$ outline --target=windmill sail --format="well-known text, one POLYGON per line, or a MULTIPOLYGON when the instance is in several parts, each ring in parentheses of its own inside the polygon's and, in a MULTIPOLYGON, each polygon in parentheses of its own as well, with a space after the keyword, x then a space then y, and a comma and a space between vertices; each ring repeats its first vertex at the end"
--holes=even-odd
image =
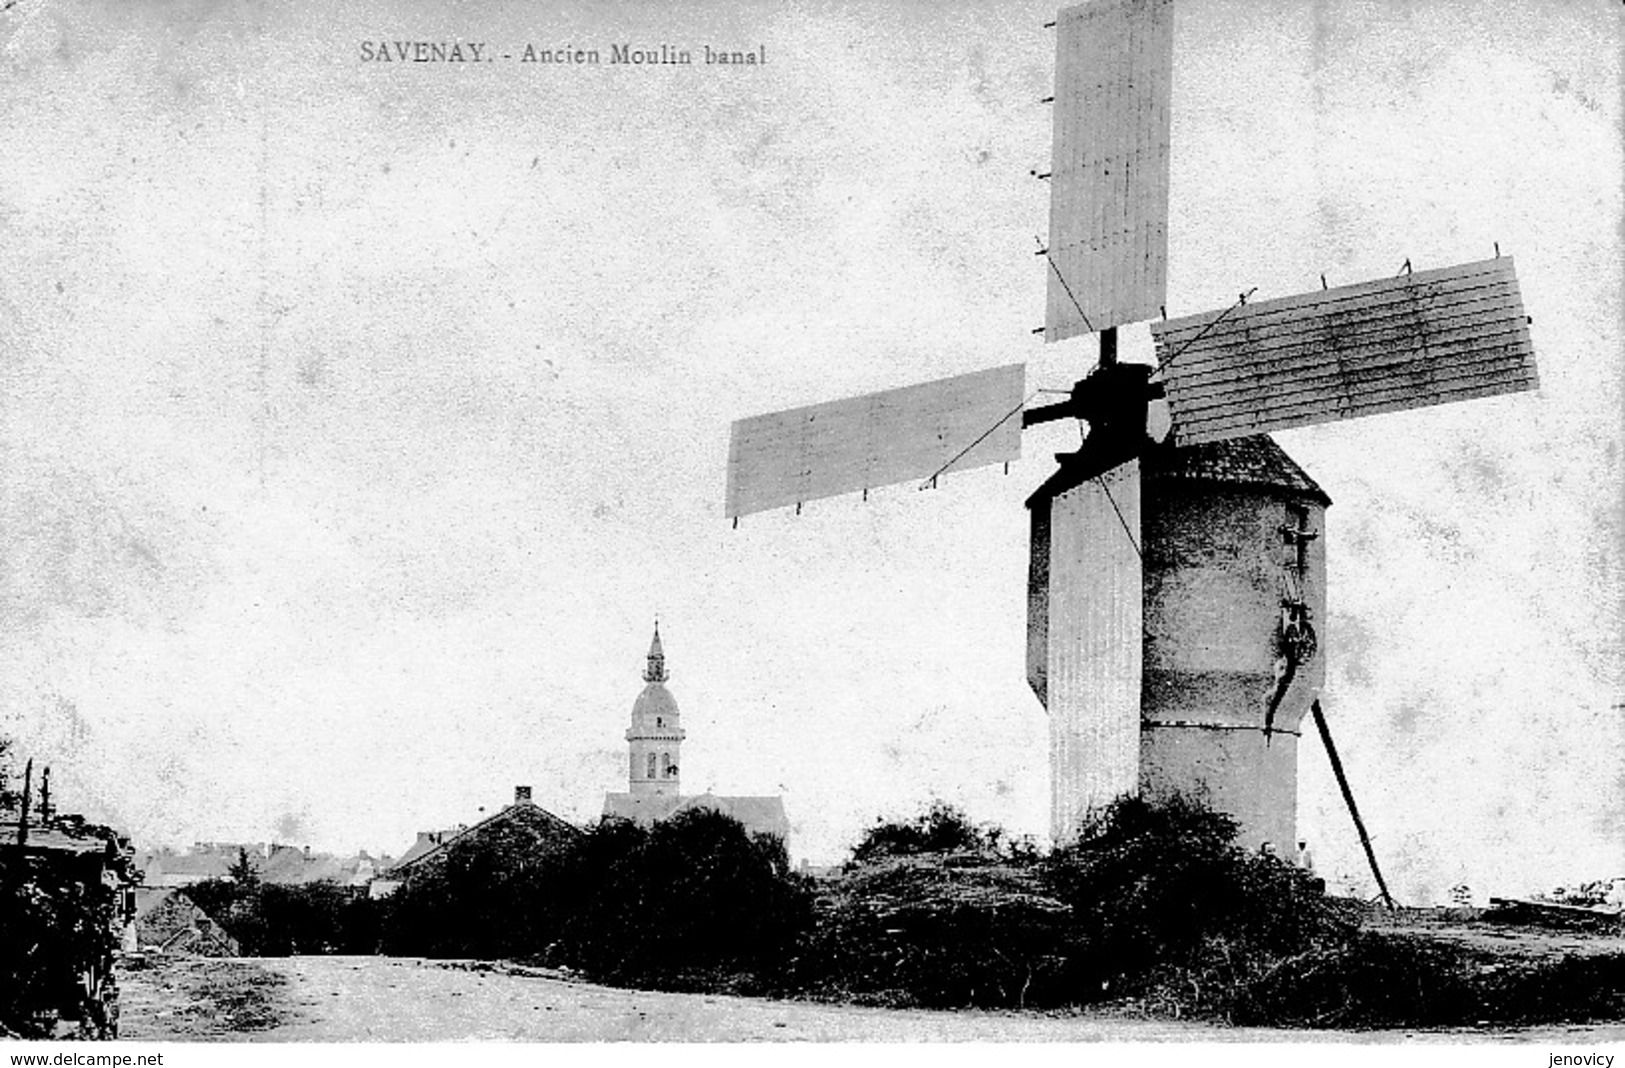
POLYGON ((1058 12, 1052 162, 1046 336, 1047 342, 1156 317, 1166 300, 1166 279, 1173 10, 1170 0, 1097 0, 1058 12))
POLYGON ((1049 485, 1032 499, 1032 537, 1029 584, 1028 666, 1030 684, 1049 713, 1052 790, 1051 832, 1057 845, 1076 838, 1088 814, 1139 788, 1143 616, 1139 461, 1130 460, 1093 479, 1049 485))
POLYGON ((1026 369, 1022 363, 741 420, 732 425, 727 481, 726 514, 731 517, 816 499, 1019 458, 1026 369))
POLYGON ((1184 445, 1538 388, 1529 330, 1510 256, 1316 292, 1152 324, 1159 364, 1172 360, 1165 371, 1176 444, 1184 445))

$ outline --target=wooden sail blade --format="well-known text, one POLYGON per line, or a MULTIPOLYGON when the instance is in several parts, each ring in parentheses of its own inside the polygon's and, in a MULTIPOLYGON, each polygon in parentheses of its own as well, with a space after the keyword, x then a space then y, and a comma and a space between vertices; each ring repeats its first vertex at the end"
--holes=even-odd
POLYGON ((1046 338, 1047 342, 1155 317, 1165 302, 1173 39, 1172 0, 1096 0, 1058 12, 1052 153, 1046 338))
POLYGON ((1151 325, 1159 362, 1169 362, 1164 373, 1176 444, 1185 445, 1538 388, 1538 379, 1528 327, 1511 256, 1250 304, 1232 310, 1185 317, 1151 325))
POLYGON ((725 512, 731 517, 821 498, 1019 458, 1026 369, 1022 363, 993 369, 740 420, 731 427, 725 512))
POLYGON ((1076 839, 1088 814, 1139 788, 1143 614, 1142 566, 1140 553, 1141 477, 1137 459, 1060 491, 1033 498, 1028 641, 1029 682, 1051 718, 1052 838, 1059 845, 1076 839))

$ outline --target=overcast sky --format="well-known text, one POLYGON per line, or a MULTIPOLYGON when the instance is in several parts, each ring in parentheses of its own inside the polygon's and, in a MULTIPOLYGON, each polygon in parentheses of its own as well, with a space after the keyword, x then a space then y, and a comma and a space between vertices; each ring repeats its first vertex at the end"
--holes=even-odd
MULTIPOLYGON (((1028 435, 1022 464, 955 475, 930 494, 904 486, 727 523, 721 514, 729 421, 744 416, 1026 359, 1030 386, 1066 386, 1093 362, 1093 340, 1041 344, 1046 187, 1029 174, 1048 167, 1053 8, 1034 3, 583 5, 18 2, 0 19, 0 728, 52 766, 60 803, 115 821, 144 843, 268 839, 400 853, 418 829, 471 821, 527 783, 551 811, 585 821, 625 782, 624 732, 656 613, 685 722, 684 791, 784 794, 796 856, 831 862, 879 815, 909 815, 938 797, 1020 834, 1047 832, 1047 727, 1024 679, 1027 495, 1077 434, 1061 426, 1028 435), (613 46, 766 49, 759 68, 610 66, 609 47, 613 46), (468 65, 363 62, 362 41, 479 41, 497 62, 468 65), (598 66, 521 66, 525 44, 601 49, 598 66)), ((1543 383, 1538 392, 1277 435, 1330 494, 1326 709, 1395 893, 1424 903, 1467 881, 1482 897, 1625 873, 1625 734, 1621 725, 1621 5, 1597 0, 1506 3, 1177 0, 1168 314, 1220 309, 1253 285, 1261 298, 1464 261, 1514 255, 1543 383)), ((1352 827, 1312 734, 1301 745, 1300 825, 1327 876, 1369 886, 1352 827)), ((1124 329, 1124 357, 1149 357, 1144 325, 1124 329)))

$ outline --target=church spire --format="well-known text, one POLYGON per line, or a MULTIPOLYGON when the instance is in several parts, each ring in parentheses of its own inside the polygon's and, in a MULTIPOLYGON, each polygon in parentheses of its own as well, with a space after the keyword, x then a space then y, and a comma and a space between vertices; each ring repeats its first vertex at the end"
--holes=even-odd
POLYGON ((659 633, 657 620, 655 624, 653 637, 647 659, 647 666, 642 676, 645 682, 665 682, 669 677, 665 667, 665 660, 659 633))

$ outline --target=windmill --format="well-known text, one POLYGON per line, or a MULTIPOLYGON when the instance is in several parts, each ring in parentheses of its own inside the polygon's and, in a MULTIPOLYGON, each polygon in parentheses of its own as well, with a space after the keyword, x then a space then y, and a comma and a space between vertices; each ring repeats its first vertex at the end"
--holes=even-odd
POLYGON ((1330 498, 1269 437, 1268 432, 1532 389, 1539 384, 1512 259, 1500 257, 1433 270, 1413 270, 1408 260, 1397 276, 1250 303, 1252 290, 1222 309, 1170 319, 1165 314, 1174 0, 1095 0, 1058 12, 1051 171, 1049 235, 1039 251, 1047 280, 1045 341, 1097 334, 1098 360, 1062 402, 1032 407, 1021 364, 738 420, 731 433, 725 513, 737 524, 741 515, 914 479, 932 485, 945 473, 1019 458, 1022 429, 1060 419, 1077 419, 1086 436, 1031 497, 1027 679, 1051 720, 1051 835, 1058 844, 1075 836, 1088 810, 1137 791, 1197 793, 1236 817, 1248 842, 1287 853, 1295 838, 1296 742, 1300 721, 1311 711, 1370 856, 1318 699, 1324 672, 1313 623, 1325 607, 1323 515, 1330 498), (1156 363, 1119 362, 1117 329, 1149 321, 1156 363))

